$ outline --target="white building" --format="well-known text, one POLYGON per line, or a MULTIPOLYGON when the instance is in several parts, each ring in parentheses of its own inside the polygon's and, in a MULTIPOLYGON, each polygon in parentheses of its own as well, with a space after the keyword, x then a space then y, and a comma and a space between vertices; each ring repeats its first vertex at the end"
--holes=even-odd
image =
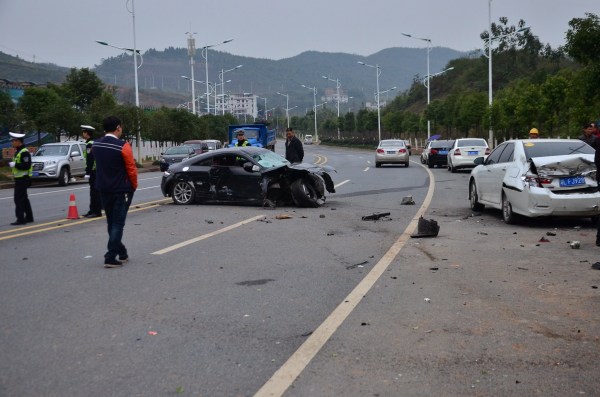
POLYGON ((226 113, 232 114, 238 118, 252 117, 254 121, 258 117, 257 96, 253 94, 245 93, 239 94, 230 94, 225 96, 225 100, 223 102, 223 97, 217 97, 217 101, 216 106, 219 114, 223 113, 223 106, 226 113))
MULTIPOLYGON (((330 102, 337 103, 338 98, 337 97, 337 89, 336 89, 329 88, 325 89, 325 96, 321 99, 327 102, 330 102)), ((339 91, 340 95, 340 103, 348 103, 349 98, 347 94, 344 91, 341 87, 339 91)))

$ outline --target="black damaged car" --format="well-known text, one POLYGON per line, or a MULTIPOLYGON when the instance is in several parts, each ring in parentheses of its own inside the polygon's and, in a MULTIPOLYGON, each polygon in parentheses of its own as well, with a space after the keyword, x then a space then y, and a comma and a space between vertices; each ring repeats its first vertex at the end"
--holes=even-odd
POLYGON ((317 207, 325 203, 325 192, 335 193, 334 185, 329 173, 335 170, 331 167, 304 163, 292 165, 283 157, 267 149, 248 146, 223 149, 198 155, 173 165, 164 173, 161 184, 162 195, 171 197, 175 204, 208 203, 226 203, 259 205, 272 207, 283 205, 295 205, 299 207, 317 207))

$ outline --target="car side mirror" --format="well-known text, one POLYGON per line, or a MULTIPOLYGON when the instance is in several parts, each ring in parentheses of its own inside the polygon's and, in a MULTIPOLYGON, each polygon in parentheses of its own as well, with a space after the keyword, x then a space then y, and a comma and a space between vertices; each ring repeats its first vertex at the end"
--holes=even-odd
POLYGON ((476 157, 478 158, 474 159, 474 164, 476 165, 480 165, 484 164, 485 160, 485 158, 483 157, 476 157))
POLYGON ((71 157, 81 156, 79 155, 81 155, 79 151, 75 151, 71 153, 71 157))
POLYGON ((260 171, 260 167, 250 162, 247 162, 243 164, 243 166, 244 170, 248 172, 256 172, 260 171))

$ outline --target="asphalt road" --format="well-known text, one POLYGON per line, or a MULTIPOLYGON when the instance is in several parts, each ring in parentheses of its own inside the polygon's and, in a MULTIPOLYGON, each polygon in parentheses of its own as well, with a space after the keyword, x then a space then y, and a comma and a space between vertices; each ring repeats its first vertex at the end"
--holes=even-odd
POLYGON ((66 188, 35 188, 30 190, 36 223, 20 229, 8 226, 12 219, 11 191, 1 191, 0 268, 0 395, 39 396, 166 396, 170 395, 215 396, 283 395, 288 396, 465 396, 598 395, 599 303, 600 272, 589 269, 600 251, 594 246, 595 230, 587 220, 546 220, 506 226, 496 210, 473 215, 467 206, 467 172, 452 174, 442 169, 421 168, 415 155, 409 168, 390 166, 374 169, 372 152, 308 146, 306 160, 335 166, 337 190, 320 209, 240 207, 236 206, 176 206, 161 197, 159 173, 140 174, 142 189, 136 193, 123 238, 132 259, 123 269, 103 269, 102 260, 107 238, 104 218, 66 222, 69 189, 76 189, 80 214, 88 207, 84 183, 66 188), (441 223, 440 236, 431 239, 410 239, 420 213, 441 223), (389 219, 362 221, 361 216, 390 211, 389 219), (399 205, 403 196, 411 195, 417 205, 399 205), (566 241, 581 240, 581 250, 572 250, 566 241))

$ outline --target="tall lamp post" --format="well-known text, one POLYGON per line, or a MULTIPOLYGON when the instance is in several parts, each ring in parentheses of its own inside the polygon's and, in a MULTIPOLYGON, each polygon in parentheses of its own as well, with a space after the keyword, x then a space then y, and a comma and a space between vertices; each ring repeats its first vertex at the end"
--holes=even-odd
POLYGON ((195 44, 195 40, 192 36, 197 32, 186 32, 188 35, 187 43, 188 47, 188 54, 190 58, 191 76, 189 80, 191 83, 192 105, 192 113, 196 116, 196 107, 195 103, 196 99, 195 94, 194 66, 195 44))
POLYGON ((138 76, 137 72, 138 68, 142 66, 143 62, 143 58, 139 50, 135 49, 135 37, 134 40, 134 49, 115 46, 103 41, 95 41, 99 44, 121 50, 123 51, 132 52, 134 60, 134 66, 135 74, 134 72, 135 88, 136 114, 136 119, 137 127, 136 125, 137 134, 136 132, 137 148, 137 159, 141 164, 141 138, 139 118, 139 95, 138 76), (137 61, 137 57, 139 54, 141 61, 138 67, 137 61))
POLYGON ((224 74, 231 71, 241 68, 244 65, 239 65, 235 67, 227 70, 221 69, 221 71, 219 74, 219 79, 221 82, 221 87, 222 107, 222 115, 224 115, 225 111, 225 97, 224 88, 225 82, 223 81, 224 79, 224 74))
POLYGON ((313 108, 314 114, 314 120, 315 138, 315 142, 319 143, 318 142, 317 119, 317 112, 316 93, 316 87, 310 87, 303 84, 301 86, 308 89, 313 91, 313 96, 314 104, 313 108))
MULTIPOLYGON (((207 113, 210 114, 210 98, 208 72, 208 59, 207 61, 208 53, 208 48, 214 47, 219 45, 228 43, 232 41, 233 41, 233 39, 229 39, 219 43, 210 45, 206 45, 202 47, 202 51, 201 54, 205 62, 206 95, 207 99, 207 113)), ((215 103, 215 108, 216 106, 216 101, 215 103)))
POLYGON ((337 98, 337 119, 338 117, 337 124, 338 141, 340 138, 339 118, 340 116, 340 90, 341 84, 338 78, 334 80, 329 77, 325 76, 321 77, 329 81, 336 82, 337 98))
POLYGON ((264 97, 257 96, 258 99, 263 99, 264 101, 265 120, 268 120, 267 109, 267 99, 268 98, 264 97))
POLYGON ((358 60, 358 64, 376 69, 376 91, 377 95, 376 96, 378 120, 378 138, 380 142, 381 140, 381 125, 380 106, 380 102, 379 81, 379 77, 381 73, 381 70, 378 64, 374 65, 367 64, 363 62, 359 61, 358 60))
MULTIPOLYGON (((194 79, 187 76, 182 75, 181 78, 188 80, 192 82, 192 84, 197 83, 202 84, 206 83, 212 90, 215 90, 212 83, 198 80, 194 80, 194 79)), ((209 97, 207 97, 207 101, 209 101, 209 97)), ((210 92, 209 95, 210 97, 210 92)), ((203 96, 205 95, 204 93, 203 96)), ((199 109, 199 106, 198 107, 199 109)))
MULTIPOLYGON (((431 39, 427 38, 416 37, 412 35, 406 33, 402 33, 404 36, 427 42, 427 85, 426 83, 427 91, 427 104, 429 107, 430 101, 430 91, 429 87, 430 69, 430 57, 429 55, 432 49, 431 46, 431 39)), ((431 134, 431 123, 428 117, 427 124, 427 138, 430 138, 431 134)))
POLYGON ((286 97, 286 110, 287 126, 289 129, 290 124, 289 113, 289 95, 278 92, 275 92, 278 94, 286 97))

